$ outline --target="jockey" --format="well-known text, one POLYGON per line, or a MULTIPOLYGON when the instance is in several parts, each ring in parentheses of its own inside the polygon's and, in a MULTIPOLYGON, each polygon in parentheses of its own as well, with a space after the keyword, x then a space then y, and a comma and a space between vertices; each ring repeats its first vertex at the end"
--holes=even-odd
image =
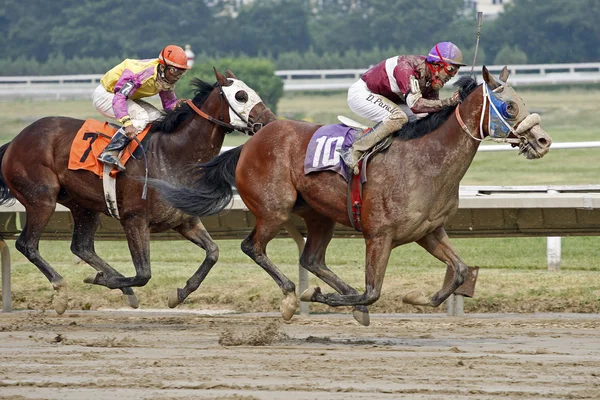
POLYGON ((174 45, 169 45, 162 50, 157 59, 139 60, 127 59, 107 72, 102 78, 93 95, 93 104, 100 113, 106 117, 118 120, 123 125, 115 134, 98 159, 103 163, 113 165, 121 171, 126 169, 119 161, 119 154, 129 143, 140 132, 151 122, 161 117, 161 112, 151 104, 140 99, 158 94, 164 110, 172 110, 178 102, 174 90, 175 84, 190 67, 187 64, 187 56, 181 47, 174 45))
POLYGON ((417 119, 416 114, 435 112, 447 106, 455 105, 459 102, 458 92, 448 99, 439 100, 439 90, 457 73, 460 66, 464 66, 462 53, 458 47, 450 42, 442 42, 435 45, 427 56, 406 55, 389 58, 374 66, 364 73, 361 78, 348 89, 348 104, 352 111, 365 118, 379 123, 375 128, 359 139, 349 149, 340 150, 343 162, 358 175, 358 162, 362 154, 399 129, 408 121, 417 119))

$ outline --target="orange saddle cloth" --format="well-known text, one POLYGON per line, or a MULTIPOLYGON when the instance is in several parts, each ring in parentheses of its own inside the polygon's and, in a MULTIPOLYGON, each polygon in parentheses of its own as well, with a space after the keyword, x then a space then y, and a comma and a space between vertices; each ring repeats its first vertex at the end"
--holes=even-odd
MULTIPOLYGON (((92 119, 88 119, 84 123, 76 135, 71 147, 68 168, 71 170, 85 169, 94 173, 101 178, 103 173, 103 164, 97 158, 108 144, 110 140, 117 130, 110 126, 108 122, 103 122, 92 119)), ((139 145, 136 141, 131 141, 123 153, 120 160, 124 166, 139 145)), ((148 125, 144 130, 137 135, 137 139, 141 142, 148 132, 151 125, 148 125)), ((113 178, 119 172, 115 167, 110 174, 113 178)))

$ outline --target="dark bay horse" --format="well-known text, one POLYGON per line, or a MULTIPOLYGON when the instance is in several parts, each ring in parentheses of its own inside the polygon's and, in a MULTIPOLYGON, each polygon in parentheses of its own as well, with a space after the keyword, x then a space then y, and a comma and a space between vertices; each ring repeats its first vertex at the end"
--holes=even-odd
POLYGON ((463 77, 456 83, 461 95, 461 104, 445 109, 422 120, 409 123, 399 131, 388 149, 372 157, 363 191, 362 224, 366 247, 365 290, 362 294, 342 280, 325 265, 325 253, 337 222, 351 227, 346 208, 347 183, 339 174, 329 171, 304 174, 304 160, 309 141, 319 126, 311 123, 281 120, 271 123, 243 145, 223 154, 201 167, 203 171, 192 188, 173 187, 164 183, 153 183, 168 202, 189 214, 200 216, 214 214, 225 208, 232 198, 231 185, 235 185, 243 201, 256 218, 256 226, 242 244, 242 249, 277 282, 284 294, 282 312, 285 319, 291 318, 297 307, 295 285, 279 271, 266 254, 267 244, 275 237, 293 212, 306 220, 307 240, 300 261, 302 266, 316 275, 338 293, 323 294, 319 288, 311 288, 301 295, 302 300, 319 302, 334 306, 355 306, 354 315, 360 323, 369 324, 366 306, 379 299, 391 249, 415 241, 454 272, 452 281, 429 298, 415 291, 410 293, 402 300, 412 304, 438 306, 463 283, 468 269, 452 245, 443 226, 458 210, 459 184, 470 165, 483 138, 491 136, 520 147, 520 151, 529 159, 540 158, 549 151, 552 139, 541 129, 539 116, 528 112, 524 102, 506 82, 509 73, 505 67, 498 82, 483 66, 484 84, 478 85, 471 77, 463 77))
MULTIPOLYGON (((116 192, 121 224, 124 228, 136 273, 134 277, 123 276, 97 255, 94 246, 94 236, 99 224, 100 213, 108 214, 101 179, 91 172, 80 170, 69 170, 68 165, 71 143, 84 121, 65 117, 45 117, 29 125, 10 142, 0 148, 1 177, 0 182, 0 205, 16 199, 26 208, 27 220, 15 247, 43 272, 56 291, 53 301, 54 308, 60 315, 66 310, 68 298, 65 281, 38 252, 40 237, 58 203, 70 208, 75 226, 71 246, 72 252, 98 271, 84 281, 112 288, 120 288, 133 308, 138 306, 137 299, 131 287, 145 285, 151 277, 149 246, 150 233, 173 229, 206 251, 205 259, 183 289, 177 289, 177 295, 169 298, 169 306, 174 307, 198 287, 218 258, 218 249, 198 217, 189 216, 165 204, 154 191, 149 190, 146 201, 141 198, 144 183, 145 165, 143 158, 129 160, 126 171, 118 174, 116 192)), ((194 163, 208 161, 220 153, 225 134, 235 129, 249 132, 276 119, 257 94, 229 71, 224 75, 215 70, 216 84, 210 84, 196 79, 193 83, 196 89, 192 105, 185 104, 167 113, 153 125, 146 144, 149 176, 180 184, 189 183, 189 166, 194 163)))

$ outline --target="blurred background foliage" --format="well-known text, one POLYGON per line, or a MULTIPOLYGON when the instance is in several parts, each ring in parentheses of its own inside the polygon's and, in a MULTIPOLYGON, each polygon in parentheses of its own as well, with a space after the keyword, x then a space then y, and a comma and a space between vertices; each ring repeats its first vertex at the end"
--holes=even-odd
MULTIPOLYGON (((436 42, 450 40, 463 50, 467 63, 472 60, 476 35, 476 13, 462 0, 394 0, 266 0, 254 1, 216 0, 183 0, 173 3, 156 0, 143 0, 136 2, 124 2, 117 0, 56 0, 52 2, 36 2, 36 7, 24 7, 20 0, 4 0, 0 5, 0 75, 19 75, 88 74, 103 73, 124 58, 154 58, 165 45, 173 43, 180 45, 190 44, 198 62, 208 59, 256 57, 268 60, 278 69, 364 68, 394 54, 425 54, 436 42)), ((600 60, 600 3, 596 0, 579 0, 571 2, 560 0, 511 0, 497 18, 484 21, 477 64, 594 62, 600 60)))

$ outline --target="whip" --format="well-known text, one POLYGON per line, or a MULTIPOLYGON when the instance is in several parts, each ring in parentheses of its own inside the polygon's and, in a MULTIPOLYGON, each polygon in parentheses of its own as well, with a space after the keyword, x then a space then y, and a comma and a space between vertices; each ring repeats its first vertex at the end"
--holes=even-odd
POLYGON ((471 71, 471 76, 473 76, 474 70, 478 49, 479 42, 480 40, 481 28, 483 12, 478 12, 477 15, 477 32, 476 43, 471 71))

